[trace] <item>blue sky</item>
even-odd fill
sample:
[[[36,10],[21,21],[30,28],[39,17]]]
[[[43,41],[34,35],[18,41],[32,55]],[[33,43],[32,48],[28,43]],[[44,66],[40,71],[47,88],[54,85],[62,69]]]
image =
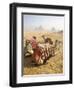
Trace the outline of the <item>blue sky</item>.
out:
[[[37,28],[41,26],[42,28],[50,31],[53,27],[57,30],[61,30],[62,29],[63,31],[64,27],[64,16],[51,16],[37,15],[25,15],[25,13],[23,17],[24,21],[24,30],[30,30],[28,31],[33,30],[39,30],[34,28]]]

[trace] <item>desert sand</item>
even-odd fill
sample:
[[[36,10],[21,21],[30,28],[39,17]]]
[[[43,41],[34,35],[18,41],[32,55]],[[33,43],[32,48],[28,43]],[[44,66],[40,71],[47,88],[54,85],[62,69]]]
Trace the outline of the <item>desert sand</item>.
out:
[[[61,74],[59,73],[63,74],[63,61],[64,63],[63,57],[63,43],[62,45],[59,50],[55,51],[59,53],[54,54],[56,55],[55,56],[51,57],[47,60],[47,63],[42,65],[36,66],[35,65],[31,63],[32,57],[30,56],[24,58],[24,64],[23,71],[23,75],[30,75],[45,74]],[[26,39],[29,39],[33,37],[31,36],[36,36],[37,37],[37,41],[39,42],[43,42],[44,41],[42,37],[40,36],[45,35],[53,40],[53,43],[56,39],[62,41],[62,44],[63,42],[63,32],[41,32],[43,31],[39,32],[35,31],[36,32],[24,32],[24,38],[23,42],[25,42]],[[24,45],[25,47],[25,43],[23,43]]]

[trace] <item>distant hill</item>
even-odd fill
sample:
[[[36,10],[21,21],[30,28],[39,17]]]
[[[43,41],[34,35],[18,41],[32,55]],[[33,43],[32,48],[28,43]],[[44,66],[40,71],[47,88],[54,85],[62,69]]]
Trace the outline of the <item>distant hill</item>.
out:
[[[63,30],[57,32],[60,34],[63,34]]]

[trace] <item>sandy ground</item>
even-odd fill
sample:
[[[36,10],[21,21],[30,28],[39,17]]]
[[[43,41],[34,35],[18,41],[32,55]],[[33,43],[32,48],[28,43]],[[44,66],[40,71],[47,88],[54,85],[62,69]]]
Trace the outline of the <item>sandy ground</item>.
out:
[[[64,46],[60,47],[60,51],[59,49],[55,56],[52,57],[47,60],[47,63],[39,66],[35,66],[31,61],[33,58],[30,56],[24,58],[24,62],[23,75],[31,75],[44,74],[54,74],[63,73],[63,47]],[[52,33],[50,34],[51,33],[46,33],[46,35],[47,35],[52,38],[53,41],[57,39],[64,41],[63,40],[63,34]],[[28,39],[32,37],[33,35],[37,36],[38,40],[38,41],[42,41],[42,38],[40,38],[41,34],[45,34],[44,33],[41,33],[40,36],[37,32],[37,34],[35,34],[36,32],[30,34],[30,37],[28,31],[26,35],[27,39]]]

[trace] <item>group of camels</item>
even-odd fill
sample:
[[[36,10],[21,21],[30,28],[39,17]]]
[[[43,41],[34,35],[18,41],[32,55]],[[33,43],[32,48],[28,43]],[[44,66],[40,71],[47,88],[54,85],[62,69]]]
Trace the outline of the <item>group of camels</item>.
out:
[[[45,35],[42,35],[43,40],[44,38],[44,43],[38,43],[38,47],[33,51],[32,46],[29,40],[26,40],[26,44],[25,42],[26,46],[24,50],[24,54],[26,57],[26,53],[29,53],[33,58],[33,60],[32,60],[35,64],[39,65],[44,64],[46,63],[49,57],[55,56],[56,50],[58,45],[59,46],[62,44],[62,41],[57,40],[56,39],[54,43],[51,38],[45,37]],[[61,47],[57,48],[59,49]]]

